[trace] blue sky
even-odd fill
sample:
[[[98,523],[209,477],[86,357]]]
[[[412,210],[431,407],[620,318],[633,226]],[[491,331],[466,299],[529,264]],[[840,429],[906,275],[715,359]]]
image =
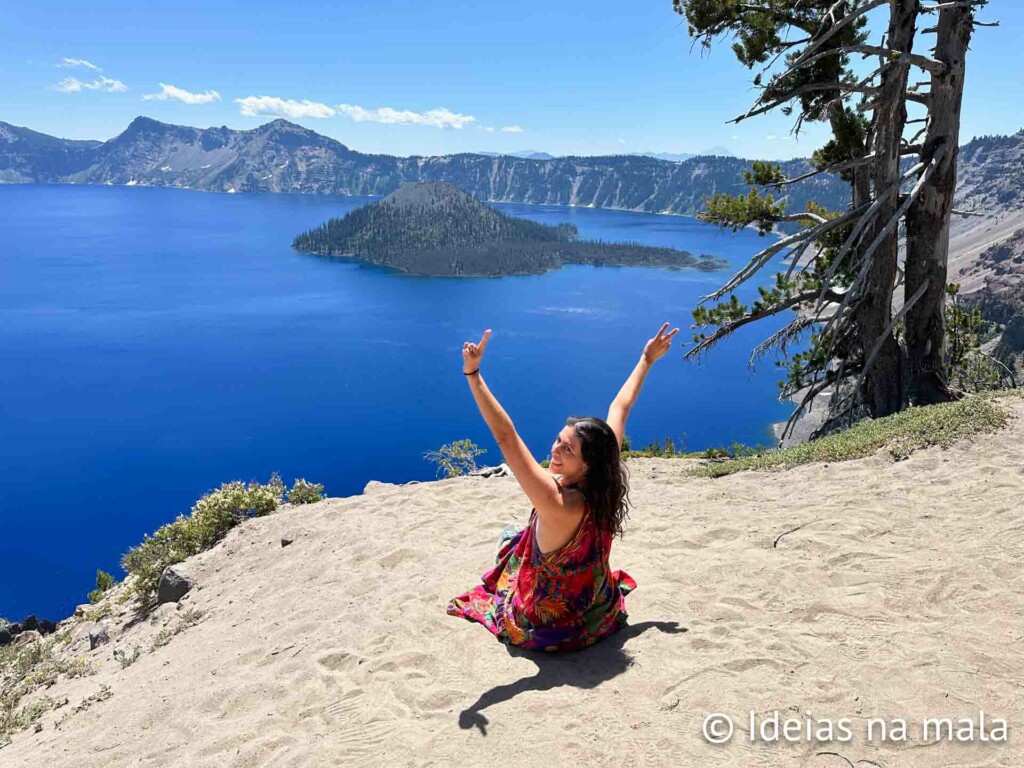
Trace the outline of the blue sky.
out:
[[[820,126],[808,127],[797,141],[790,135],[791,119],[772,114],[729,125],[726,121],[746,110],[754,97],[750,72],[736,62],[726,40],[704,56],[689,40],[684,19],[672,11],[671,0],[567,0],[495,4],[464,0],[267,3],[182,0],[156,9],[137,2],[63,2],[0,0],[0,120],[62,137],[106,139],[118,134],[138,114],[177,124],[252,128],[280,114],[364,152],[415,154],[536,149],[558,154],[613,154],[644,151],[697,152],[720,145],[741,156],[771,159],[808,155],[826,136]],[[1018,96],[1024,68],[1015,46],[1024,35],[1024,1],[993,0],[981,18],[1000,21],[1000,28],[978,28],[969,58],[962,136],[1014,132],[1024,125]]]

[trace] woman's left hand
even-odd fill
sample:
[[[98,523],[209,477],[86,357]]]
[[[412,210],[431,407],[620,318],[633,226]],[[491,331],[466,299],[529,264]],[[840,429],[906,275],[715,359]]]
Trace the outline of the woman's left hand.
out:
[[[482,358],[491,333],[491,329],[485,330],[479,343],[464,342],[463,352],[463,373],[467,374],[479,369]]]
[[[681,330],[677,327],[668,334],[664,333],[669,326],[669,322],[665,322],[654,338],[650,339],[645,346],[643,356],[648,362],[652,364],[666,353],[671,345],[671,339]]]

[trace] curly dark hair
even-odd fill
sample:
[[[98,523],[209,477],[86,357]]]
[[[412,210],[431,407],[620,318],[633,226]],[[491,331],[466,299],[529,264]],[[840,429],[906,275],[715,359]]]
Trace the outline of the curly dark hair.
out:
[[[566,420],[566,426],[572,426],[581,444],[581,458],[587,466],[587,473],[579,482],[571,485],[581,491],[589,504],[599,529],[621,536],[623,532],[623,525],[628,514],[629,497],[628,472],[625,463],[621,461],[619,442],[613,430],[604,420],[597,417],[571,417]]]

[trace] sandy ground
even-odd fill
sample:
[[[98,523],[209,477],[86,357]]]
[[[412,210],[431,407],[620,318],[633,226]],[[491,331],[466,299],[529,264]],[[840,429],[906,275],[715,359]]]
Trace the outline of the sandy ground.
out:
[[[513,478],[464,478],[403,486],[371,483],[364,494],[291,509],[238,526],[215,548],[189,560],[200,585],[181,604],[204,612],[201,620],[153,651],[152,636],[179,617],[173,606],[126,629],[123,617],[111,623],[112,642],[86,654],[100,669],[94,676],[59,682],[45,693],[70,703],[44,716],[41,732],[23,731],[0,754],[3,768],[26,766],[420,766],[537,764],[587,766],[845,766],[851,764],[906,768],[949,766],[1021,766],[1024,757],[1024,400],[1008,400],[1018,417],[1007,430],[947,449],[929,449],[897,463],[887,455],[773,473],[747,472],[716,480],[686,478],[683,460],[631,460],[633,513],[626,538],[615,543],[612,566],[626,569],[640,585],[628,598],[632,627],[584,652],[557,656],[511,653],[480,626],[445,614],[446,600],[473,585],[493,557],[500,528],[509,521],[526,522],[530,505]],[[847,741],[750,742],[747,723],[749,712],[817,720],[849,718],[853,737]],[[923,716],[979,718],[980,711],[1010,723],[1006,742],[924,743],[919,732]],[[870,716],[907,719],[907,741],[867,741],[865,727]],[[719,711],[736,718],[732,742],[713,746],[700,735],[705,716]],[[104,683],[112,695],[52,725]],[[111,651],[141,646],[140,660],[122,670]]]

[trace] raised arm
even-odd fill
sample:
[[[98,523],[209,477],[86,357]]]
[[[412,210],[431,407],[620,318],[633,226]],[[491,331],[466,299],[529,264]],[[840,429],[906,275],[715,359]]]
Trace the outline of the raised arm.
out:
[[[493,435],[509,467],[541,517],[556,516],[564,512],[563,499],[554,477],[543,468],[530,453],[527,447],[516,431],[513,422],[483,381],[480,366],[483,354],[492,331],[487,328],[478,344],[464,342],[463,353],[463,369],[478,407]]]
[[[671,345],[671,339],[680,331],[678,327],[666,334],[669,323],[665,322],[654,338],[647,341],[640,359],[632,372],[610,405],[606,421],[615,433],[621,450],[625,430],[625,426],[629,413],[637,398],[647,375],[653,363],[667,352]]]

